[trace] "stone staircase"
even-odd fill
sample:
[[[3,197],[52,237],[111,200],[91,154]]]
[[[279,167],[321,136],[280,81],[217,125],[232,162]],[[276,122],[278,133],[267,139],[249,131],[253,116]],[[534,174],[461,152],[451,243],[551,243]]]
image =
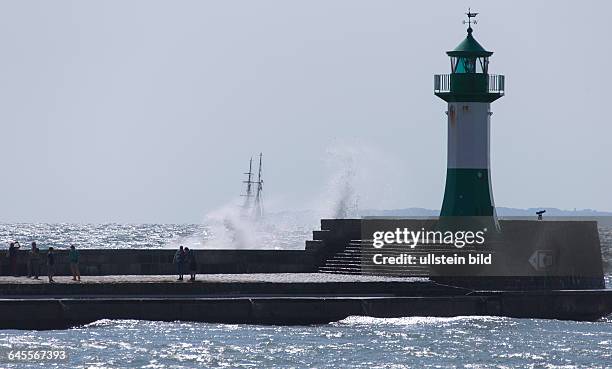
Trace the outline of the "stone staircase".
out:
[[[377,266],[376,268],[368,267],[369,262],[375,254],[380,253],[380,250],[374,249],[367,241],[353,240],[342,250],[336,253],[326,260],[324,264],[319,268],[319,272],[338,274],[386,275],[422,276],[427,274],[429,268],[401,265],[393,265]],[[400,254],[404,252],[403,248],[388,245],[384,249],[385,255],[390,255],[391,253]]]
[[[413,249],[405,245],[387,245],[380,249],[373,248],[371,241],[351,240],[345,248],[337,252],[327,259],[324,264],[319,267],[319,272],[336,274],[377,275],[409,277],[427,277],[431,274],[429,266],[403,264],[395,265],[390,264],[382,265],[374,265],[372,261],[375,254],[380,254],[393,257],[403,254],[410,254],[416,257],[425,256],[430,253],[438,254],[450,252],[460,254],[472,251],[473,250],[461,250],[444,245],[429,244],[425,246],[419,246]]]
[[[406,277],[428,277],[438,274],[426,265],[394,264],[377,265],[373,264],[373,256],[379,253],[383,256],[394,257],[407,254],[417,257],[432,253],[436,255],[444,254],[448,255],[469,253],[475,251],[474,247],[467,246],[461,249],[456,248],[451,245],[436,244],[418,245],[415,249],[405,245],[389,244],[379,249],[373,248],[371,240],[362,240],[362,224],[365,220],[357,219],[335,219],[331,220],[323,219],[321,223],[321,230],[313,231],[313,240],[306,241],[306,251],[316,259],[316,270],[322,273],[364,275],[376,275]],[[412,222],[411,229],[432,229],[433,220],[415,219],[401,222]],[[396,220],[378,219],[366,220],[376,224],[370,228],[388,229],[390,223]],[[438,267],[434,266],[439,272]]]

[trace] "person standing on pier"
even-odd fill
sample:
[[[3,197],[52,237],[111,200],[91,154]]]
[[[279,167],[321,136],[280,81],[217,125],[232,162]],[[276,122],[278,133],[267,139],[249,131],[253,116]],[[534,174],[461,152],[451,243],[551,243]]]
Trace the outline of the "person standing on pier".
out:
[[[29,252],[28,268],[29,270],[28,277],[32,277],[32,275],[34,279],[39,279],[40,269],[40,251],[37,246],[36,242],[32,242],[31,246],[33,246]]]
[[[186,254],[186,264],[188,265],[190,276],[190,280],[191,282],[195,281],[196,277],[197,269],[197,264],[194,251],[189,249],[190,248],[185,248]]]
[[[53,247],[49,247],[47,255],[47,271],[49,283],[54,283],[53,277],[55,269],[55,256],[53,252]]]
[[[8,253],[10,268],[11,272],[14,277],[18,277],[17,266],[17,252],[20,247],[20,246],[19,242],[15,241],[16,242],[11,242],[9,248]]]
[[[71,272],[73,277],[72,280],[75,281],[80,281],[81,279],[79,267],[79,251],[77,250],[76,249],[74,245],[70,245],[69,255],[69,259]]]
[[[177,270],[178,278],[179,281],[182,281],[184,276],[185,251],[184,250],[183,246],[180,246],[179,250],[175,253],[173,261],[176,266]]]

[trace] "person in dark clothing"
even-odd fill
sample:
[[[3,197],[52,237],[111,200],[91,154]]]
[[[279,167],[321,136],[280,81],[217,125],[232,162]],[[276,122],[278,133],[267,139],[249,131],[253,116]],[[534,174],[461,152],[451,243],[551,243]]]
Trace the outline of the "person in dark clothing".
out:
[[[32,276],[32,270],[31,257],[31,253],[32,249],[31,249],[27,252],[26,259],[26,264],[27,274],[27,278],[31,278]]]
[[[179,250],[175,253],[173,261],[176,266],[177,270],[178,278],[179,281],[182,281],[184,276],[185,253],[183,246],[180,246]]]
[[[20,246],[19,242],[11,242],[9,248],[8,253],[10,268],[11,272],[14,277],[18,277],[17,266],[17,252],[20,247]]]
[[[55,270],[55,256],[53,252],[53,247],[49,247],[47,255],[47,268],[49,283],[54,283],[53,277]]]
[[[70,267],[73,278],[71,279],[74,281],[80,281],[81,279],[79,267],[79,259],[80,259],[78,250],[76,249],[74,245],[71,245],[69,251],[69,255]]]
[[[40,269],[40,251],[38,247],[37,246],[36,242],[32,242],[32,247],[30,251],[29,252],[29,277],[34,277],[34,279],[39,279]]]
[[[196,277],[197,269],[197,264],[194,251],[189,249],[190,248],[185,248],[186,254],[186,263],[189,269],[190,275],[190,281],[195,281]]]

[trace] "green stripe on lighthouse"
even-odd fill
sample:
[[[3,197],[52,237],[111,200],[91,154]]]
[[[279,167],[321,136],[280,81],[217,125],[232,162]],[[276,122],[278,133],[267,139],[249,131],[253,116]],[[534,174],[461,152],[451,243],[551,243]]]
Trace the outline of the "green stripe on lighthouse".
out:
[[[447,172],[445,192],[440,216],[494,216],[495,213],[490,183],[489,169],[480,169],[448,168]]]

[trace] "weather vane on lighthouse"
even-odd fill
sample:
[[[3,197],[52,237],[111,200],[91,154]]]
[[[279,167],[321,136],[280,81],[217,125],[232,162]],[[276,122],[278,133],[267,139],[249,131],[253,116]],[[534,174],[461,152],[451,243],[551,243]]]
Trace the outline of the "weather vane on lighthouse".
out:
[[[470,31],[472,30],[471,26],[472,22],[473,24],[477,24],[477,20],[475,18],[478,14],[479,13],[473,13],[471,12],[471,8],[468,8],[468,12],[464,14],[466,14],[468,18],[466,22],[465,20],[461,23],[466,24],[468,24],[468,30]],[[474,19],[472,20],[473,17]]]

